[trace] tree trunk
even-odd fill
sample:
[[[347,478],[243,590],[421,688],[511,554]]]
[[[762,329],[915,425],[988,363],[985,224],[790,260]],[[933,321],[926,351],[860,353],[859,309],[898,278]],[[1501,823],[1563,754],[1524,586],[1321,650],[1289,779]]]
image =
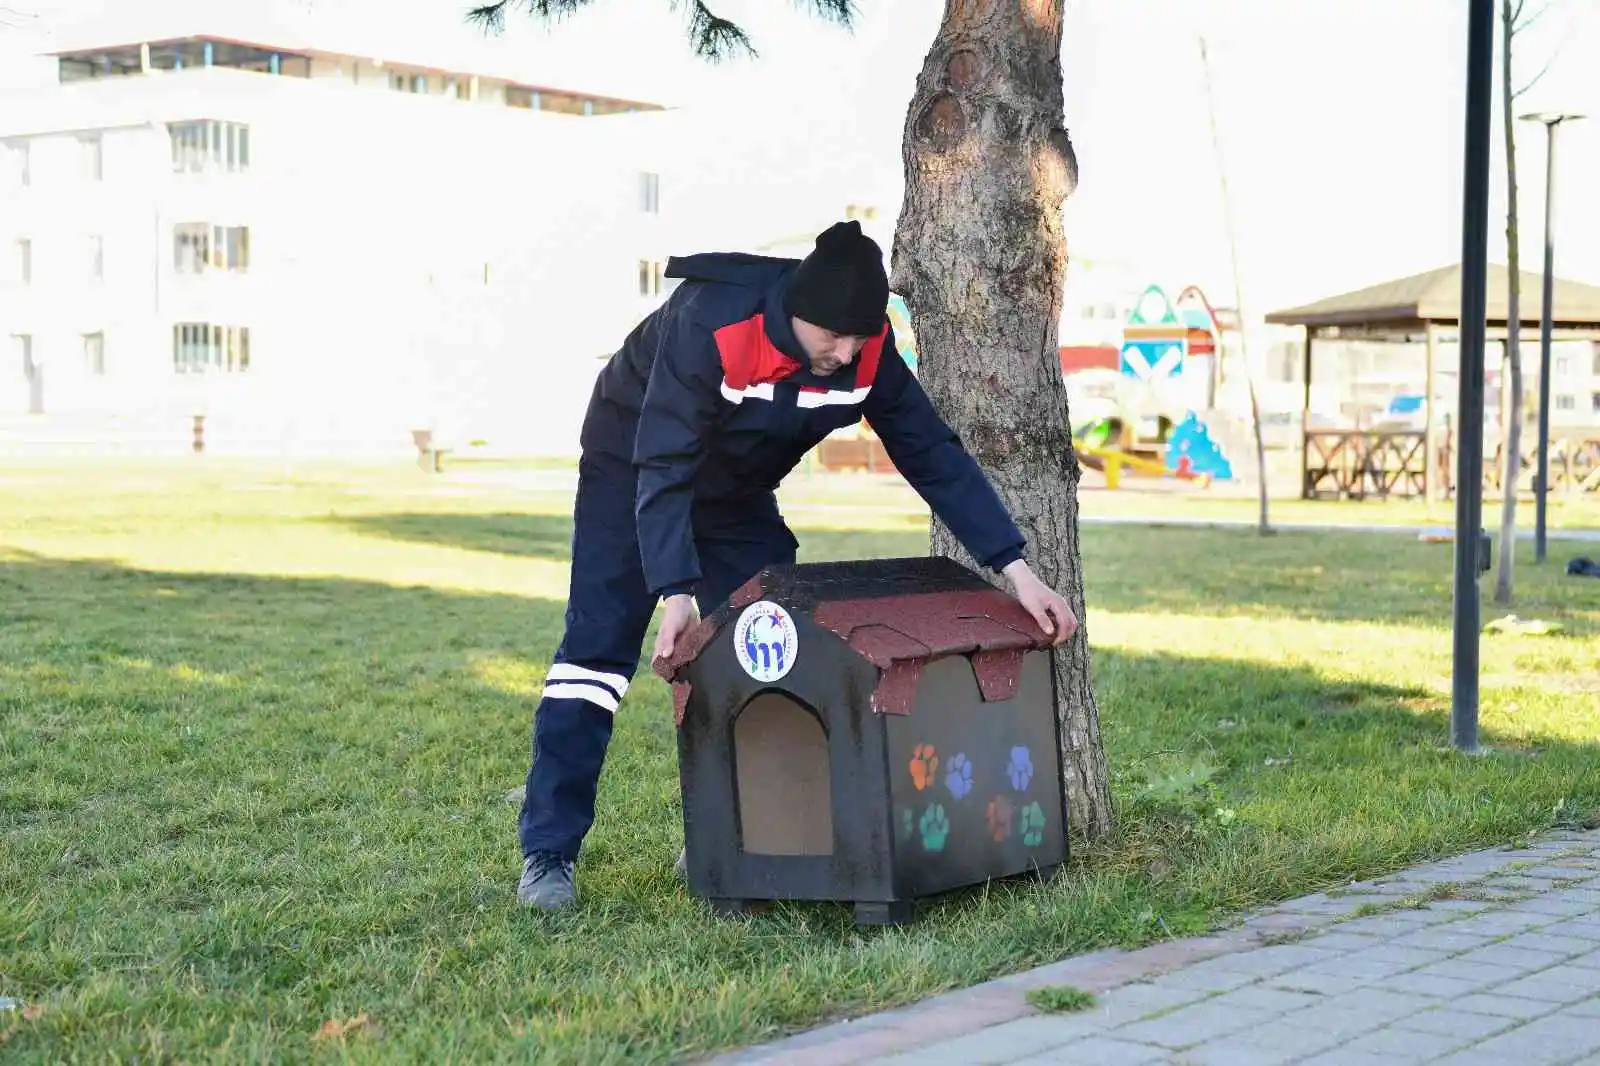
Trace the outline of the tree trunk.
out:
[[[1520,315],[1520,278],[1518,232],[1517,188],[1514,139],[1515,129],[1512,53],[1516,13],[1512,0],[1502,0],[1503,46],[1502,69],[1502,96],[1507,175],[1507,243],[1508,295],[1506,361],[1509,371],[1510,400],[1502,421],[1502,511],[1499,542],[1499,567],[1494,600],[1500,604],[1511,604],[1514,593],[1516,511],[1522,429],[1523,387],[1519,337]]]
[[[894,242],[894,289],[905,297],[918,333],[920,377],[933,402],[974,455],[1028,537],[1030,566],[1084,618],[1084,586],[1078,538],[1077,474],[1057,343],[1066,258],[1060,208],[1076,186],[1077,165],[1064,122],[1061,66],[1062,0],[947,0],[942,24],[922,69],[906,120],[903,148],[907,190]],[[1091,839],[1105,838],[1115,826],[1093,687],[1086,624],[1055,655],[1057,711],[1061,723],[1069,826]],[[935,518],[931,549],[972,565],[964,550]]]

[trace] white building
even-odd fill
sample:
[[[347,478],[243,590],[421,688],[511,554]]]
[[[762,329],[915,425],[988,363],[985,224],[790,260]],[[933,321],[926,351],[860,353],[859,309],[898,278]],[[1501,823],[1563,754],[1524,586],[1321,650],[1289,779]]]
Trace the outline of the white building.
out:
[[[663,261],[681,248],[673,220],[671,147],[683,117],[652,104],[604,98],[467,70],[440,69],[312,46],[195,35],[151,40],[101,41],[57,53],[58,81],[0,99],[0,426],[15,438],[66,420],[186,447],[192,414],[205,413],[207,447],[215,450],[389,452],[410,449],[412,429],[434,428],[461,446],[478,439],[494,450],[570,452],[599,362],[661,298]]]

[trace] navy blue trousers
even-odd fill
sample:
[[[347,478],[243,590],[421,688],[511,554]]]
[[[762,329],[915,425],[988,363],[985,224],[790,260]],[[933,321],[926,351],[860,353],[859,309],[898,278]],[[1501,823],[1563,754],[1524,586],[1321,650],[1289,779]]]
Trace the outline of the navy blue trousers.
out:
[[[583,457],[574,513],[571,577],[564,635],[554,657],[534,719],[531,764],[518,828],[524,856],[546,851],[574,861],[594,820],[598,783],[619,707],[642,659],[643,643],[656,606],[643,575],[634,514],[635,478],[630,463],[598,454]],[[795,561],[797,545],[771,494],[735,505],[695,506],[693,527],[702,573],[695,595],[702,614],[710,612],[763,567]]]

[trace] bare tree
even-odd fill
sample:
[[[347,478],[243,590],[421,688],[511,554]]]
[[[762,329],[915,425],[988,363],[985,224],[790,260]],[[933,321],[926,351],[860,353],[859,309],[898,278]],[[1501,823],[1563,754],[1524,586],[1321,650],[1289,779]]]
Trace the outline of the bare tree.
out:
[[[1260,418],[1254,371],[1249,358],[1248,328],[1242,284],[1236,231],[1212,84],[1211,66],[1206,39],[1202,34],[1199,38],[1199,48],[1206,89],[1207,107],[1220,188],[1235,291],[1235,309],[1239,319],[1240,351],[1244,365],[1250,410],[1251,426],[1255,441],[1258,473],[1258,533],[1264,537],[1273,533],[1269,518],[1269,492],[1267,463]],[[1218,357],[1222,356],[1220,331],[1218,341]]]
[[[990,477],[1032,545],[1031,561],[1041,577],[1066,596],[1081,621],[1085,613],[1077,502],[1078,472],[1058,354],[1058,328],[1066,261],[1060,209],[1077,184],[1077,162],[1063,119],[1061,53],[1063,0],[1030,0],[1001,4],[946,0],[943,17],[916,84],[904,127],[905,198],[893,245],[893,288],[905,298],[917,328],[920,377],[932,400]],[[1072,828],[1094,840],[1109,835],[1115,824],[1090,664],[1086,624],[1056,655],[1057,707],[1067,774],[1066,799]],[[666,0],[686,14],[691,48],[709,61],[757,53],[746,30],[713,12],[703,0]],[[503,0],[473,8],[468,17],[491,29],[502,25],[507,8],[520,8],[544,20],[557,20],[587,6],[590,0]],[[853,0],[799,0],[804,8],[847,29],[854,25]],[[931,532],[932,551],[961,559],[966,554],[936,519]]]
[[[1518,88],[1513,75],[1513,55],[1515,38],[1535,24],[1557,5],[1560,0],[1548,0],[1536,10],[1528,11],[1526,0],[1501,0],[1502,37],[1502,107],[1507,175],[1507,204],[1506,227],[1508,282],[1507,335],[1505,345],[1505,363],[1509,380],[1509,400],[1502,404],[1502,501],[1495,603],[1510,604],[1514,597],[1517,488],[1520,475],[1524,398],[1524,385],[1520,346],[1520,260],[1515,139],[1515,101],[1551,71],[1569,37],[1565,35],[1539,73]]]

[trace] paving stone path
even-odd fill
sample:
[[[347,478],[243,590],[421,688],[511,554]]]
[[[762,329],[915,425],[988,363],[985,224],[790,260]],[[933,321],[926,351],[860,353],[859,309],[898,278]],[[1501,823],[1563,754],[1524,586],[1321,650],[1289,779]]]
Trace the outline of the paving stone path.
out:
[[[1418,1062],[1450,1066],[1600,1066],[1600,831],[1549,833],[1525,848],[1485,850],[1278,905],[1216,935],[1079,957],[897,1010],[848,1022],[714,1060],[716,1066],[846,1066],[1072,1065],[1077,1066],[1396,1066]],[[1025,999],[1030,989],[1066,985],[1097,993],[1095,1006],[1076,1014],[1040,1014]]]

